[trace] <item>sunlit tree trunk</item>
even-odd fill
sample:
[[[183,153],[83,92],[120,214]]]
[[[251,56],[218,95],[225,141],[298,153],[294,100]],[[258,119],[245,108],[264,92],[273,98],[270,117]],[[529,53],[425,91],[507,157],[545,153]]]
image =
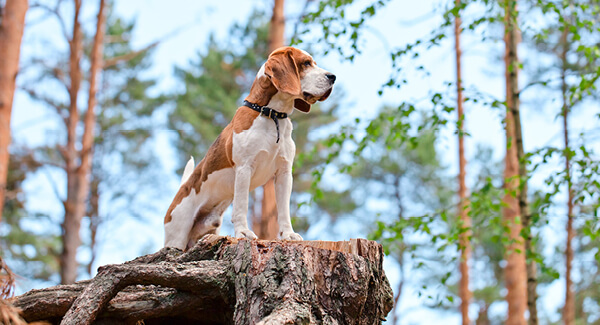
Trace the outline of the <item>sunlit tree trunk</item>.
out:
[[[516,22],[516,1],[506,0],[505,5],[505,29],[504,38],[505,42],[506,88],[506,103],[507,107],[505,123],[506,131],[506,152],[504,176],[506,193],[504,199],[503,216],[510,229],[508,234],[510,243],[506,249],[505,283],[507,291],[506,299],[508,303],[507,325],[526,325],[525,314],[527,306],[527,276],[524,239],[521,235],[522,228],[521,217],[521,211],[519,203],[519,162],[517,146],[517,134],[514,113],[518,111],[519,100],[518,96],[518,59],[517,54],[518,32]]]
[[[469,270],[468,263],[471,249],[470,242],[471,230],[470,232],[471,222],[467,208],[466,194],[467,190],[465,181],[466,173],[466,161],[464,151],[464,125],[463,102],[464,102],[462,89],[461,66],[461,49],[460,45],[461,23],[461,19],[458,14],[455,19],[454,29],[455,37],[456,69],[457,102],[458,124],[458,141],[459,173],[458,178],[459,188],[458,192],[459,196],[459,202],[458,206],[460,225],[466,231],[462,231],[459,238],[459,244],[461,251],[461,257],[459,267],[461,275],[459,286],[459,294],[461,301],[460,309],[462,317],[462,325],[470,325],[469,312],[469,306],[471,298],[471,293],[469,289]],[[456,6],[460,7],[460,0],[456,0]]]
[[[566,270],[565,274],[566,280],[566,292],[565,303],[563,311],[564,325],[575,325],[575,302],[573,288],[573,284],[571,278],[573,255],[574,254],[572,244],[575,234],[573,227],[573,195],[572,184],[570,174],[570,162],[569,139],[568,118],[569,106],[567,100],[567,85],[566,81],[567,63],[567,53],[568,45],[567,43],[568,29],[566,25],[561,35],[561,45],[562,49],[561,58],[561,79],[562,83],[561,88],[563,104],[562,109],[564,133],[565,155],[565,170],[567,181],[568,196],[567,205],[568,210],[567,217],[567,238],[565,254]]]
[[[8,0],[2,10],[0,21],[0,223],[2,220],[2,213],[5,199],[8,170],[9,156],[9,147],[11,140],[10,124],[12,108],[16,77],[19,69],[19,62],[21,43],[25,22],[25,17],[28,7],[28,0]]]
[[[90,271],[96,255],[96,237],[98,221],[98,184],[95,184],[95,191],[90,190],[92,174],[91,170],[94,141],[94,130],[96,123],[96,117],[95,108],[97,104],[98,77],[102,70],[103,64],[103,54],[106,19],[105,10],[105,0],[99,0],[99,8],[97,20],[96,32],[90,58],[91,62],[87,112],[84,121],[84,133],[82,138],[81,165],[79,169],[79,174],[80,190],[84,196],[95,194],[95,196],[89,200],[94,201],[93,208],[96,213],[90,215],[90,221],[91,239],[90,243],[91,259],[89,266]]]
[[[278,229],[277,220],[277,212],[274,185],[274,180],[270,179],[263,187],[262,210],[262,216],[253,215],[253,221],[252,219],[253,229],[260,239],[273,239],[277,238]],[[269,29],[269,53],[280,47],[284,46],[285,17],[284,16],[284,0],[274,0],[273,12]]]
[[[91,184],[90,192],[89,207],[88,213],[90,220],[89,228],[90,232],[90,258],[87,264],[87,272],[91,277],[93,274],[93,266],[96,260],[97,254],[97,234],[99,226],[101,222],[99,215],[99,202],[100,198],[99,185],[99,180],[93,177]]]
[[[398,283],[395,294],[393,307],[392,312],[393,317],[392,324],[399,324],[401,319],[399,314],[400,308],[401,298],[403,293],[403,289],[406,278],[405,274],[404,261],[404,255],[406,248],[406,246],[402,239],[397,239],[398,253],[397,260],[400,271]],[[394,194],[398,208],[398,220],[400,221],[404,219],[404,207],[402,197],[401,187],[402,179],[403,175],[396,175],[394,182],[394,186],[395,192]]]
[[[69,41],[70,50],[69,65],[69,75],[70,79],[69,94],[70,99],[69,114],[67,121],[67,142],[63,153],[65,157],[65,167],[67,175],[67,197],[64,204],[65,208],[65,215],[63,223],[62,237],[63,249],[60,258],[60,266],[61,284],[71,284],[76,280],[77,270],[76,251],[80,244],[79,231],[82,217],[85,210],[84,204],[80,204],[79,196],[77,171],[78,167],[77,160],[77,151],[76,146],[77,136],[76,132],[79,119],[79,113],[77,105],[78,95],[81,82],[81,72],[80,61],[82,53],[82,33],[79,18],[81,6],[81,0],[74,0],[75,6],[72,37]]]
[[[61,283],[66,284],[74,283],[77,276],[77,267],[76,252],[81,243],[79,233],[82,219],[86,211],[86,203],[90,190],[90,181],[91,159],[93,144],[93,131],[95,123],[95,115],[94,110],[96,105],[97,77],[102,67],[102,59],[105,22],[104,12],[105,6],[104,0],[100,0],[96,34],[91,55],[90,80],[88,107],[84,119],[84,127],[80,150],[76,149],[77,137],[76,129],[79,122],[79,113],[77,105],[78,93],[81,85],[82,75],[80,63],[82,54],[82,32],[79,20],[81,5],[81,0],[75,0],[75,11],[73,27],[73,34],[70,44],[70,103],[67,127],[67,145],[65,149],[65,156],[67,175],[67,199],[65,205],[65,217],[63,225],[63,251],[60,258],[61,270]]]
[[[520,33],[517,22],[518,18],[517,4],[517,0],[507,0],[506,31],[508,64],[511,89],[509,94],[512,98],[510,108],[514,122],[514,140],[513,145],[516,145],[518,168],[518,187],[517,191],[520,217],[522,222],[525,252],[526,256],[535,254],[535,249],[533,246],[531,216],[529,211],[528,196],[528,186],[527,163],[524,150],[521,119],[520,118],[520,104],[518,82],[518,76],[519,64],[517,50],[517,46],[520,41]],[[535,260],[532,258],[526,259],[526,273],[527,305],[529,313],[529,325],[538,325],[537,306],[537,269]]]

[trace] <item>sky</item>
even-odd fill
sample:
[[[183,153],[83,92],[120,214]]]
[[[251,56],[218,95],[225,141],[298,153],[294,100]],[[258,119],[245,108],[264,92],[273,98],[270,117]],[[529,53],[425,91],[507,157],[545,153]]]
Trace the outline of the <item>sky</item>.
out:
[[[389,50],[428,34],[440,21],[439,17],[431,14],[432,10],[440,8],[439,1],[395,1],[391,2],[371,20],[360,44],[363,52],[351,63],[334,54],[324,56],[320,53],[313,53],[318,65],[338,75],[336,85],[345,91],[340,118],[348,123],[358,117],[366,121],[375,115],[378,108],[385,104],[396,106],[403,102],[427,99],[434,91],[447,90],[443,85],[455,78],[453,43],[448,40],[438,49],[424,53],[418,61],[426,65],[430,75],[412,72],[408,84],[399,89],[387,90],[379,97],[378,91],[389,78],[390,64]],[[174,66],[185,66],[200,53],[205,53],[209,35],[213,32],[218,40],[227,40],[229,27],[235,22],[245,22],[254,7],[270,12],[271,1],[245,0],[220,1],[158,0],[116,0],[115,11],[123,17],[138,20],[133,36],[133,47],[141,48],[159,39],[164,39],[154,52],[154,63],[149,74],[161,80],[156,91],[165,92],[181,90],[173,76]],[[177,168],[176,154],[169,144],[173,132],[159,130],[155,136],[156,147],[168,178],[164,185],[164,196],[155,203],[154,215],[149,215],[142,221],[132,218],[125,218],[102,230],[100,236],[102,240],[97,266],[112,263],[119,263],[160,249],[163,242],[162,218],[179,184],[179,176],[174,173]],[[503,47],[500,42],[480,42],[481,33],[498,34],[493,30],[485,30],[463,37],[463,76],[466,90],[477,88],[498,99],[504,98],[503,65],[500,60]],[[523,112],[525,151],[551,144],[558,145],[562,142],[560,124],[555,115],[539,106],[560,108],[558,102],[546,99],[542,102],[534,92],[524,94],[525,108]],[[12,124],[14,141],[33,145],[42,143],[50,136],[57,136],[53,131],[56,122],[49,118],[46,110],[30,100],[23,92],[16,92]],[[504,136],[501,121],[502,111],[466,104],[466,126],[471,137],[466,140],[467,161],[471,158],[479,144],[486,144],[496,149],[494,155],[497,160],[503,158]],[[47,178],[52,178],[63,195],[65,186],[58,174],[44,175],[38,174],[24,184],[32,210],[52,211],[56,216],[60,216],[62,209],[48,193],[53,191]],[[47,32],[57,28],[51,21],[43,21],[26,30],[23,42],[23,60],[40,51],[46,51],[47,44],[65,49],[66,45],[59,34]],[[402,301],[402,324],[421,324],[425,314],[432,323],[439,318],[450,324],[459,324],[460,320],[457,313],[438,312],[431,314],[418,306],[422,303],[416,296],[416,288],[408,287]],[[366,237],[364,221],[355,218],[330,230],[326,221],[313,225],[304,238],[314,240],[344,240],[357,237]],[[437,146],[450,175],[457,174],[457,149],[453,129],[444,130]],[[570,119],[574,132],[598,128],[598,120],[592,117],[599,107],[590,105],[584,110],[576,111]],[[286,1],[286,36],[290,36],[305,1]],[[553,294],[540,298],[549,311],[561,306],[561,281],[548,290]],[[84,5],[83,25],[91,30],[95,23],[96,7]],[[384,265],[393,289],[398,281],[398,265],[389,260]],[[555,232],[558,241],[563,241],[563,218],[557,218],[548,231]],[[359,1],[348,11],[348,17],[356,16],[370,1]],[[26,83],[28,76],[26,72],[18,78],[18,83]],[[41,18],[31,12],[27,18],[31,22]],[[86,260],[88,252],[79,251],[79,259]],[[520,81],[526,85],[528,76],[522,74]],[[225,227],[224,234],[232,234],[231,227]],[[29,283],[22,288],[41,285]],[[525,54],[529,49],[521,47],[520,51]],[[226,214],[224,224],[229,224],[229,218]],[[534,183],[540,184],[541,179],[533,179]],[[472,308],[473,318],[478,311]],[[405,62],[410,66],[416,62]],[[505,306],[495,306],[501,310]]]

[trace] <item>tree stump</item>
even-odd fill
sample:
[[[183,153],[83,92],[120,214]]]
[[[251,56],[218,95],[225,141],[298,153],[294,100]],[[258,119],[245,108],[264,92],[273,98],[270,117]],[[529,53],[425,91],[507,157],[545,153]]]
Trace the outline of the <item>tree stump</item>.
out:
[[[380,324],[392,307],[392,292],[382,266],[383,254],[381,246],[375,242],[361,239],[340,242],[306,241],[293,242],[246,240],[210,235],[205,237],[186,253],[174,248],[165,248],[156,253],[140,257],[122,264],[102,266],[94,279],[70,285],[61,285],[45,289],[31,291],[12,299],[13,304],[22,310],[22,317],[28,321],[44,320],[56,324],[135,324],[142,319],[144,324]]]

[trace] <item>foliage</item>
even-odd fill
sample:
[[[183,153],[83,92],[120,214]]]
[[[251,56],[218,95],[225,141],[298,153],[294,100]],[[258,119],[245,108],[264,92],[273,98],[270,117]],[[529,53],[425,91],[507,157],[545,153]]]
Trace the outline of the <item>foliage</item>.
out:
[[[179,133],[175,143],[180,159],[179,165],[183,166],[188,159],[190,155],[198,158],[203,157],[208,148],[221,131],[230,121],[238,107],[243,94],[249,91],[255,75],[267,56],[267,41],[268,27],[265,16],[258,12],[253,12],[248,19],[248,25],[241,25],[237,24],[231,27],[230,34],[237,37],[230,37],[230,44],[223,44],[211,36],[207,45],[207,50],[206,54],[201,54],[185,68],[179,67],[175,68],[175,76],[183,86],[183,91],[174,95],[175,107],[169,115],[169,127],[178,130]]]
[[[169,117],[169,126],[177,130],[179,134],[174,143],[178,153],[180,166],[184,165],[191,155],[198,159],[202,158],[212,142],[229,122],[250,88],[257,72],[268,57],[268,19],[263,13],[256,11],[249,16],[246,24],[234,24],[230,29],[229,33],[234,36],[224,43],[211,36],[208,41],[206,54],[201,54],[185,68],[179,66],[175,70],[175,75],[183,87],[183,91],[173,95],[175,106]],[[310,223],[309,216],[326,214],[333,220],[338,216],[353,210],[355,206],[346,192],[339,193],[334,190],[323,190],[324,196],[319,198],[316,205],[307,211],[301,208],[312,183],[310,173],[315,167],[323,164],[323,155],[328,151],[317,141],[310,139],[309,134],[323,127],[334,124],[337,119],[335,113],[339,105],[340,91],[336,90],[326,105],[317,104],[312,106],[310,114],[294,113],[291,117],[294,127],[293,135],[296,145],[298,158],[293,169],[294,182],[292,200],[292,211],[294,226],[299,231],[306,230]]]
[[[140,190],[128,185],[160,182],[152,140],[152,128],[157,126],[152,114],[165,102],[164,96],[149,96],[149,90],[156,84],[155,80],[139,78],[152,65],[149,51],[143,51],[136,56],[105,68],[98,92],[98,102],[93,153],[91,187],[86,216],[90,226],[90,236],[83,236],[84,242],[92,252],[92,259],[87,266],[89,274],[95,256],[96,234],[101,222],[110,218],[119,217],[124,213],[142,215],[145,209],[151,209],[153,205],[138,196]],[[55,48],[48,51],[56,51],[58,59],[54,62],[43,56],[34,58],[31,64],[36,67],[37,75],[27,75],[31,80],[25,82],[22,88],[32,99],[42,103],[47,109],[50,116],[58,121],[56,129],[50,131],[45,143],[13,155],[12,160],[20,164],[10,171],[15,173],[14,188],[19,188],[25,177],[37,171],[42,174],[54,190],[54,198],[62,206],[64,199],[59,185],[65,177],[64,157],[60,154],[66,132],[66,95],[47,85],[61,85],[58,89],[65,90],[63,76],[68,75],[66,61],[68,57]],[[30,278],[53,280],[58,267],[57,255],[61,252],[56,227],[58,223],[52,215],[34,215],[24,207],[24,198],[14,202],[15,206],[11,211],[8,223],[10,227],[6,247],[11,247],[9,259],[16,272]],[[107,43],[104,48],[104,60],[123,56],[134,51],[131,45],[131,36],[136,22],[126,22],[109,10],[107,21]],[[89,56],[94,32],[84,35],[84,52],[82,65],[89,64]],[[45,221],[36,225],[26,220],[33,219]],[[104,210],[99,209],[100,202],[108,208]],[[148,190],[146,200],[153,194]],[[41,224],[50,224],[44,228]]]
[[[51,276],[58,271],[58,262],[57,257],[60,252],[60,239],[56,234],[40,231],[39,227],[31,227],[33,223],[46,226],[52,224],[47,215],[29,213],[25,207],[28,203],[22,185],[27,175],[39,171],[41,166],[34,158],[32,152],[22,148],[15,148],[11,153],[11,158],[9,162],[9,172],[7,182],[7,199],[5,203],[3,223],[1,228],[0,245],[3,249],[0,252],[0,258],[9,261],[13,270],[22,277],[50,280]]]
[[[517,22],[525,38],[535,40],[537,48],[550,52],[560,50],[557,33],[565,29],[569,31],[570,58],[568,91],[569,107],[588,98],[597,98],[597,80],[600,75],[598,14],[599,6],[595,1],[520,1],[520,16]],[[425,112],[426,118],[437,128],[443,129],[449,127],[447,114],[455,109],[448,93],[432,91],[428,99],[433,105],[427,108],[408,102],[401,103],[393,114],[381,114],[369,123],[359,123],[343,127],[341,132],[329,138],[324,144],[334,149],[327,162],[338,158],[341,149],[350,147],[355,160],[340,166],[339,171],[357,177],[353,172],[357,161],[373,155],[367,144],[382,140],[390,153],[407,142],[414,146],[430,140],[418,132],[410,134],[415,128],[414,112]],[[463,19],[464,33],[477,36],[482,42],[501,39],[500,28],[505,22],[503,12],[507,2],[479,0],[444,4],[440,15],[443,19],[428,35],[391,50],[390,79],[381,86],[379,96],[388,88],[400,88],[411,80],[413,70],[430,73],[418,60],[424,54],[444,44],[451,34],[450,28],[456,16]],[[531,232],[539,236],[539,229],[548,223],[550,210],[567,181],[580,182],[576,187],[578,204],[590,206],[594,218],[587,221],[586,238],[597,238],[597,199],[594,195],[597,185],[593,175],[598,160],[589,147],[582,145],[576,150],[561,150],[554,148],[543,148],[526,154],[526,160],[519,163],[526,165],[531,178],[540,174],[539,170],[555,165],[556,159],[547,159],[551,153],[570,155],[577,170],[570,181],[564,177],[564,170],[558,169],[546,182],[546,186],[530,193],[533,199],[532,212],[533,220],[532,229],[524,229],[523,236]],[[361,53],[361,40],[369,22],[389,1],[370,1],[366,4],[352,1],[320,1],[304,19],[305,30],[297,44],[319,42],[326,44],[323,53],[336,52],[345,59],[352,61]],[[495,261],[491,279],[494,284],[475,291],[475,299],[483,299],[485,311],[492,302],[499,299],[498,282],[501,277],[499,263],[502,259],[504,247],[508,244],[508,227],[501,219],[499,213],[503,205],[501,198],[505,195],[501,176],[489,177],[483,174],[471,176],[479,179],[472,191],[469,199],[470,214],[473,219],[474,258]],[[425,235],[431,242],[430,247],[441,253],[449,247],[457,247],[458,234],[466,230],[454,222],[454,211],[438,210],[427,214],[420,213],[393,223],[378,222],[378,226],[372,235],[387,247],[405,241],[405,233],[417,233]],[[505,109],[506,104],[503,99],[494,98],[477,89],[467,89],[466,102],[476,106]],[[555,74],[545,66],[539,66],[540,74],[520,91],[525,94],[532,89],[550,86],[555,90],[559,84]],[[550,281],[558,277],[556,270],[548,264],[541,255],[528,252],[528,257],[541,264],[542,278]],[[313,191],[316,198],[321,197],[320,188],[324,168],[315,172]],[[513,68],[529,69],[524,63],[534,66],[533,61],[526,60]],[[381,127],[381,120],[391,124],[390,132],[384,132]],[[526,23],[529,15],[541,22],[538,26]],[[360,14],[347,17],[347,13],[358,7]],[[541,238],[536,237],[536,245],[542,245]],[[415,261],[414,267],[419,268],[421,264]],[[356,134],[364,135],[357,141]],[[447,279],[441,278],[443,286]],[[454,84],[448,81],[447,88]],[[416,200],[410,204],[418,204]]]

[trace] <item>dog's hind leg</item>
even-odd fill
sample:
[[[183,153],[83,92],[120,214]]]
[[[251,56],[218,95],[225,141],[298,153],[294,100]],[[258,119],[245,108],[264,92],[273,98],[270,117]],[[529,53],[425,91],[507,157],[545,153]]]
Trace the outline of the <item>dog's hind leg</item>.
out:
[[[199,240],[207,234],[214,234],[218,235],[222,224],[222,217],[224,212],[231,203],[231,200],[226,200],[209,209],[200,207],[194,218],[194,224],[188,236],[189,240],[187,244],[187,249],[193,246]]]
[[[188,235],[194,224],[194,216],[198,208],[198,195],[193,188],[189,196],[185,197],[171,212],[171,218],[168,222],[164,224],[165,234],[165,247],[175,247],[184,250],[188,241]]]

